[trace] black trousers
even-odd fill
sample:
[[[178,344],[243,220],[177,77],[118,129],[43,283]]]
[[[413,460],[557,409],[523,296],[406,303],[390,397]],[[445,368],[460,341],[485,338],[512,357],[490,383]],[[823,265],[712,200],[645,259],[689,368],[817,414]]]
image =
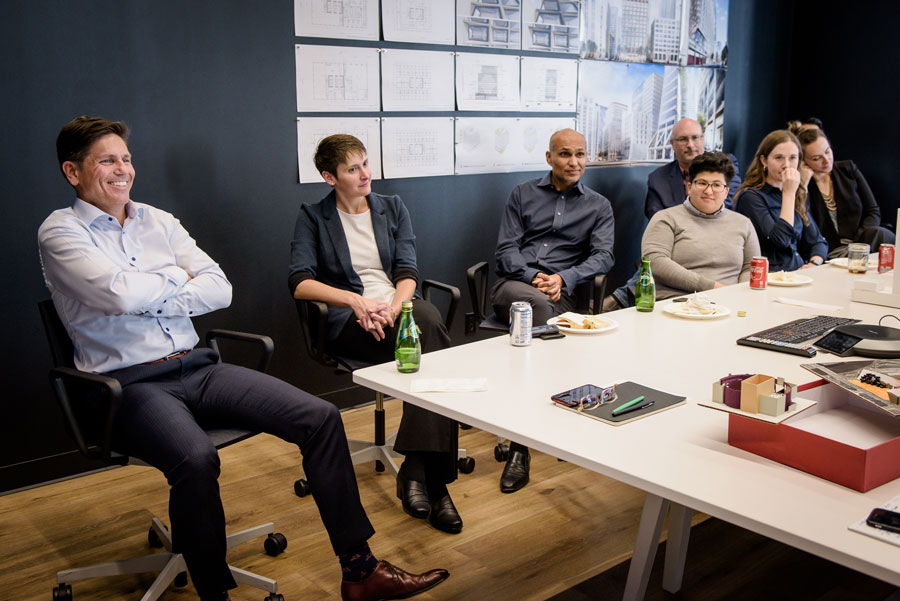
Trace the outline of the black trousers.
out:
[[[456,421],[405,402],[401,422],[394,444],[395,451],[405,454],[417,452],[440,453],[444,458],[436,463],[442,467],[439,474],[433,473],[429,475],[446,483],[454,481],[457,474],[458,425]],[[334,341],[329,344],[329,352],[335,355],[375,363],[393,361],[397,332],[396,327],[385,329],[385,338],[379,341],[357,324],[352,316]],[[450,336],[436,307],[427,301],[416,298],[413,302],[413,318],[420,330],[423,353],[448,348],[451,343]],[[423,356],[423,362],[429,359]]]
[[[549,297],[529,283],[513,280],[501,280],[496,282],[491,291],[490,298],[491,303],[497,317],[502,323],[508,323],[510,306],[513,302],[522,301],[530,303],[533,311],[533,326],[544,325],[550,318],[576,309],[576,299],[574,295],[563,293],[558,301],[552,302]]]
[[[302,453],[304,471],[336,555],[366,541],[375,532],[361,504],[342,421],[335,406],[275,378],[256,371],[219,362],[218,354],[209,349],[197,349],[181,358],[149,365],[138,365],[108,373],[123,385],[123,404],[115,420],[115,449],[140,459],[162,471],[170,486],[169,514],[175,548],[184,555],[193,583],[201,597],[218,594],[236,586],[226,563],[225,518],[217,481],[220,470],[219,456],[202,427],[233,427],[265,432],[297,445]]]

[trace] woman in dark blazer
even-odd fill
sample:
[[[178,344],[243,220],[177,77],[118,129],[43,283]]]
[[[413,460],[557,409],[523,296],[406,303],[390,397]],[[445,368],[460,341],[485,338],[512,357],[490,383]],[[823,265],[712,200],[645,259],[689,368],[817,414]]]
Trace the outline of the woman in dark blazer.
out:
[[[423,353],[450,346],[450,338],[437,309],[427,301],[415,299],[417,280],[415,237],[407,210],[398,196],[384,196],[371,192],[371,179],[364,145],[353,136],[338,134],[323,139],[316,150],[315,163],[326,182],[335,189],[317,203],[302,205],[296,223],[292,247],[289,286],[295,299],[323,301],[328,305],[327,348],[336,355],[379,363],[393,360],[396,331],[394,327],[403,301],[412,300],[414,319],[421,332]],[[397,493],[406,512],[415,517],[426,518],[437,528],[446,532],[459,533],[462,522],[445,486],[456,478],[457,425],[454,421],[413,405],[404,404],[404,412],[393,448],[406,456],[397,479]]]
[[[829,258],[847,256],[847,245],[853,242],[868,243],[874,253],[882,243],[894,243],[895,235],[881,226],[880,209],[864,177],[853,161],[849,160],[835,162],[829,142],[824,132],[819,129],[805,129],[797,135],[805,153],[800,175],[808,188],[809,210],[829,244]]]

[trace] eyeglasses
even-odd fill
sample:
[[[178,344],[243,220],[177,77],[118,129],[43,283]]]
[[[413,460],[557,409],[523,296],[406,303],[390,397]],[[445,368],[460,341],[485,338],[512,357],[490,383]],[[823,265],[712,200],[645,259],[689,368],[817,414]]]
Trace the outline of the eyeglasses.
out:
[[[681,144],[688,143],[686,142],[690,141],[694,142],[703,139],[703,135],[695,135],[691,136],[684,136],[671,139],[675,142]]]
[[[578,411],[590,410],[602,405],[615,401],[617,397],[614,385],[613,387],[603,388],[599,394],[590,394],[583,397],[577,402]]]
[[[690,184],[693,186],[697,186],[699,192],[704,192],[707,188],[711,187],[714,193],[720,193],[728,187],[720,182],[708,182],[704,180],[695,180]]]

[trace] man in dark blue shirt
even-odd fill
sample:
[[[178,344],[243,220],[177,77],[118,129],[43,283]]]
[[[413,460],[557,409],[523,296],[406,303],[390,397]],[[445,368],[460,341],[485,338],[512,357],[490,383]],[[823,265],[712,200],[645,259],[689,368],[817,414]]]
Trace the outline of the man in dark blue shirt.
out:
[[[587,156],[585,138],[573,129],[564,129],[551,136],[546,157],[552,171],[543,177],[520,184],[512,191],[502,217],[495,256],[498,281],[491,290],[491,304],[501,321],[508,320],[510,304],[517,301],[526,301],[532,305],[534,325],[543,325],[550,318],[575,308],[575,286],[609,270],[613,266],[614,216],[609,200],[580,182]],[[529,455],[527,447],[511,442],[508,461],[501,478],[501,490],[508,493],[518,490],[528,483]]]

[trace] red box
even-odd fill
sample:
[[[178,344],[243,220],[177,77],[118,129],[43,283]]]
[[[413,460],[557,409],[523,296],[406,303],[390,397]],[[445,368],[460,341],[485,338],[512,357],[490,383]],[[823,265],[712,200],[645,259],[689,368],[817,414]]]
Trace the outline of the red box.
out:
[[[777,424],[767,422],[729,412],[728,443],[734,446],[856,490],[864,492],[900,477],[900,418],[891,417],[871,404],[824,380],[819,380],[798,387],[798,396],[817,401],[817,404]],[[828,411],[850,411],[853,418],[859,418],[860,427],[874,431],[873,438],[880,438],[884,441],[860,445],[849,444],[799,428],[802,421],[819,414],[821,420]]]

